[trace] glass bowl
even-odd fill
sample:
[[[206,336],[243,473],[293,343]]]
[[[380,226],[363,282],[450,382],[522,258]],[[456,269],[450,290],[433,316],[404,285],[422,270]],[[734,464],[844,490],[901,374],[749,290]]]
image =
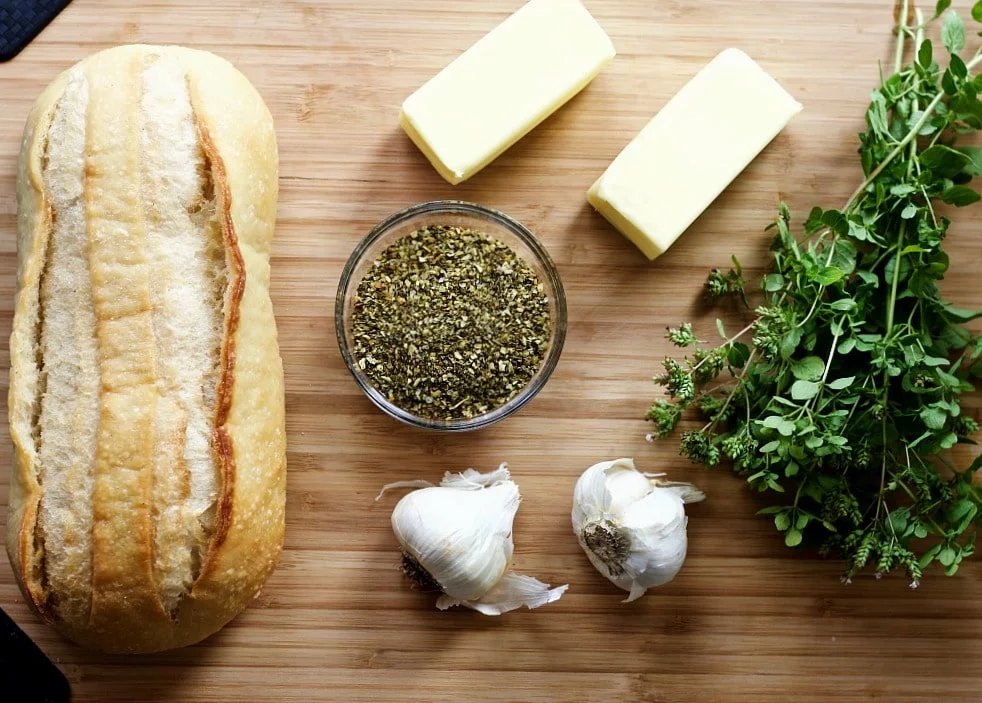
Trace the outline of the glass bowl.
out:
[[[361,389],[376,406],[390,416],[412,426],[429,430],[459,432],[487,427],[513,414],[531,400],[543,387],[557,365],[565,339],[567,323],[566,299],[557,269],[545,249],[527,228],[507,215],[476,204],[460,201],[433,201],[415,205],[394,214],[379,224],[358,244],[344,267],[336,296],[335,321],[340,350],[348,369]],[[437,225],[460,226],[480,231],[512,248],[537,274],[548,300],[551,327],[549,344],[538,370],[522,390],[505,403],[481,415],[457,420],[438,420],[420,417],[397,406],[375,388],[354,357],[351,320],[357,290],[363,277],[382,252],[399,239],[423,227]]]

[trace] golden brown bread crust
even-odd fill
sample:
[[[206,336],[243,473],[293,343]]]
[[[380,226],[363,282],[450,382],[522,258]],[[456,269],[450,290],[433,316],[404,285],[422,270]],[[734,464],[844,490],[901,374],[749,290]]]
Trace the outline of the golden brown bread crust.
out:
[[[39,290],[52,229],[52,208],[43,177],[43,162],[51,120],[69,77],[66,71],[39,96],[25,128],[18,183],[18,284],[11,341],[10,424],[14,455],[6,542],[14,572],[27,599],[43,618],[78,643],[107,651],[150,652],[192,644],[217,631],[255,597],[278,560],[283,541],[285,497],[285,438],[282,370],[269,291],[269,256],[277,199],[277,151],[271,116],[253,86],[227,62],[208,53],[179,47],[122,46],[95,54],[71,69],[83,71],[93,95],[88,113],[85,158],[86,217],[102,385],[98,442],[92,487],[91,582],[78,585],[92,591],[89,617],[64,617],[55,604],[69,594],[50,592],[45,578],[44,543],[38,532],[38,510],[45,489],[39,481],[37,438]],[[155,448],[153,417],[160,396],[153,382],[154,366],[147,263],[138,187],[127,193],[120,182],[139,183],[138,123],[139,77],[148,55],[173,57],[185,74],[198,137],[210,165],[228,272],[211,452],[220,478],[214,524],[195,579],[173,614],[165,608],[154,572],[153,455]]]

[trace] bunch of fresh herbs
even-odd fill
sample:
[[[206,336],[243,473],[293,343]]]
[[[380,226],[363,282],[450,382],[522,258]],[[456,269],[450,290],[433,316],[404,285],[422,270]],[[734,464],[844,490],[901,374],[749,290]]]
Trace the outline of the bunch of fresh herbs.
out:
[[[982,340],[963,325],[980,314],[956,308],[944,299],[938,286],[950,263],[942,246],[950,221],[934,209],[938,202],[961,207],[981,199],[968,183],[982,172],[982,150],[955,144],[960,137],[982,130],[982,76],[972,72],[982,61],[982,50],[963,60],[966,26],[945,0],[937,3],[934,20],[943,17],[941,34],[948,66],[940,67],[922,15],[903,1],[899,10],[894,72],[872,94],[859,149],[864,179],[843,209],[812,209],[799,236],[792,233],[791,211],[783,204],[773,228],[773,270],[760,281],[764,299],[750,325],[729,339],[712,348],[701,347],[690,324],[668,332],[677,347],[693,349],[687,357],[665,359],[665,373],[655,379],[670,397],[656,402],[647,414],[657,439],[671,435],[685,410],[694,406],[706,417],[705,427],[681,434],[681,454],[710,468],[726,459],[758,491],[773,494],[776,504],[759,511],[771,517],[790,548],[808,538],[821,542],[822,554],[838,553],[846,561],[846,579],[869,567],[878,575],[902,568],[916,587],[926,566],[937,560],[950,576],[973,551],[982,491],[973,481],[982,457],[964,469],[952,465],[948,451],[980,428],[961,408],[962,393],[974,390],[969,378],[982,376]],[[735,295],[746,301],[744,274],[734,258],[734,270],[713,272],[706,284],[711,298]],[[913,43],[914,61],[904,66],[905,47]],[[982,22],[981,1],[972,10],[973,19]],[[738,341],[749,333],[752,345]]]

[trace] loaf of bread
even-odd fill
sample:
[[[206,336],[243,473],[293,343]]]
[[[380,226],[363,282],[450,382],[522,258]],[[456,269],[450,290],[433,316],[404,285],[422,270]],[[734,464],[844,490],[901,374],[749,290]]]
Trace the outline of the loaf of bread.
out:
[[[124,46],[97,53],[60,75],[37,100],[26,126],[19,167],[18,276],[11,349],[9,416],[14,456],[7,530],[7,549],[22,592],[40,616],[77,643],[107,651],[150,652],[192,644],[217,631],[252,600],[274,568],[282,547],[285,504],[284,386],[269,288],[269,253],[276,212],[278,156],[271,116],[254,87],[229,63],[209,53],[178,47]]]

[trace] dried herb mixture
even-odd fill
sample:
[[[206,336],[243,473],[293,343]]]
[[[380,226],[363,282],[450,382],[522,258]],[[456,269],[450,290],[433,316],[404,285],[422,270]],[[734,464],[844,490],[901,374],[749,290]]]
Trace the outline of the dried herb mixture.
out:
[[[355,360],[374,386],[395,405],[422,418],[447,421],[476,417],[508,402],[528,384],[539,368],[549,344],[551,325],[548,299],[535,271],[512,249],[496,239],[472,229],[437,225],[420,229],[400,239],[383,251],[358,285],[352,318]]]

